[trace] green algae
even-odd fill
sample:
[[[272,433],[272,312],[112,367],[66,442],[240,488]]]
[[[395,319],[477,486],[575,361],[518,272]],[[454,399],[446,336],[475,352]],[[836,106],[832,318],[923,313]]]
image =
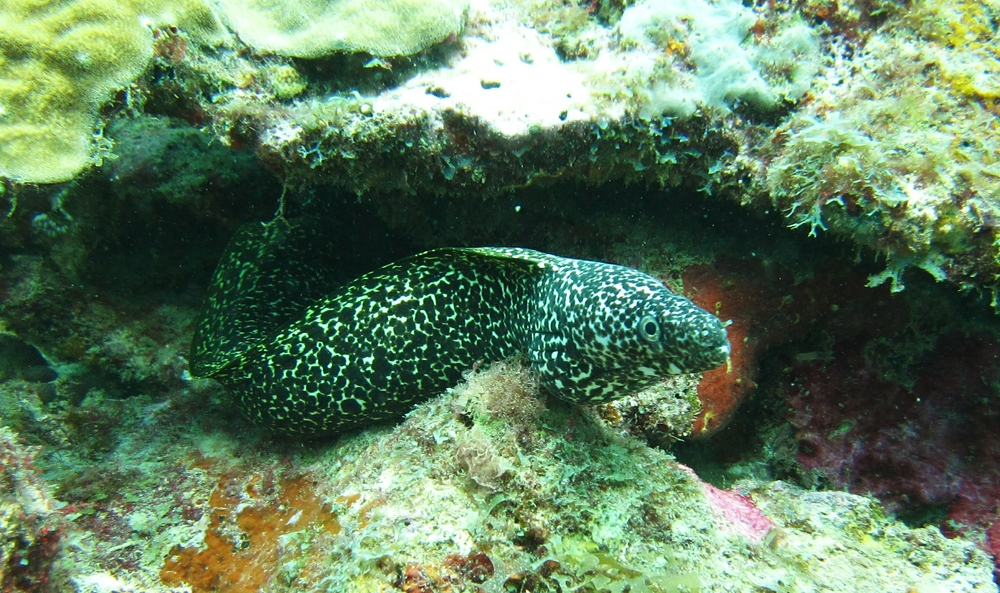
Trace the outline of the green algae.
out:
[[[872,286],[891,280],[894,291],[903,289],[902,272],[909,267],[921,268],[939,280],[949,280],[964,288],[993,286],[990,279],[999,269],[993,257],[1000,186],[1000,146],[997,142],[994,98],[999,63],[989,45],[998,8],[990,3],[959,3],[945,7],[922,1],[906,12],[898,12],[859,46],[849,62],[840,59],[814,91],[815,100],[777,129],[765,151],[768,163],[765,185],[775,206],[784,212],[791,226],[808,228],[810,235],[828,229],[874,249],[887,257],[886,272],[872,276]]]

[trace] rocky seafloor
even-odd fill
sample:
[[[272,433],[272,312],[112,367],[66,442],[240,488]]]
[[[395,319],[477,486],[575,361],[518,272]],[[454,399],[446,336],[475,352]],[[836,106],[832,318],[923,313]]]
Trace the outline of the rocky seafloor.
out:
[[[15,0],[0,7],[0,511],[0,591],[237,591],[576,592],[995,591],[1000,538],[1000,322],[996,315],[1000,65],[994,44],[1000,8],[996,3],[611,1],[428,2],[425,14],[406,2],[284,2],[66,0],[46,4]],[[241,224],[321,215],[328,229],[323,243],[341,282],[402,256],[442,245],[514,245],[641,268],[728,322],[732,356],[724,368],[672,379],[646,392],[596,407],[570,405],[542,393],[519,359],[479,368],[399,421],[316,441],[273,437],[244,420],[219,384],[190,376],[188,364],[192,332],[215,265]],[[339,34],[322,33],[351,14],[370,15]]]

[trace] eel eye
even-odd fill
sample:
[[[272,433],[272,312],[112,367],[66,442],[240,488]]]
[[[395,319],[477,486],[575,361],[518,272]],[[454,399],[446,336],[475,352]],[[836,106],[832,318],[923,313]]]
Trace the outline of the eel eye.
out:
[[[661,332],[659,324],[653,316],[645,316],[640,321],[640,332],[643,338],[654,343],[659,341]]]

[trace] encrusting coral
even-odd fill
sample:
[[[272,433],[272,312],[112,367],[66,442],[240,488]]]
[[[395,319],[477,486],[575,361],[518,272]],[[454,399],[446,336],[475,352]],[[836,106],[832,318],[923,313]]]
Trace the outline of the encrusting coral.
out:
[[[619,32],[626,42],[655,48],[656,58],[641,52],[629,67],[633,76],[645,71],[649,77],[648,89],[639,90],[641,117],[651,119],[661,115],[690,117],[699,107],[727,111],[731,107],[743,101],[762,111],[773,110],[786,102],[795,103],[804,96],[820,68],[821,57],[815,31],[799,19],[774,19],[771,25],[775,30],[767,39],[751,35],[759,16],[739,2],[728,0],[711,3],[700,0],[645,0],[625,9],[618,26]]]
[[[589,587],[601,592],[712,593],[735,590],[855,590],[861,593],[908,590],[993,591],[990,559],[967,540],[947,540],[934,528],[913,529],[884,517],[874,499],[843,493],[806,492],[780,482],[745,482],[724,490],[704,483],[665,453],[604,424],[596,410],[544,399],[527,367],[516,359],[473,372],[458,387],[417,407],[402,424],[346,434],[336,442],[287,448],[256,440],[246,425],[224,417],[225,404],[207,382],[192,382],[160,403],[142,395],[90,412],[114,423],[115,437],[102,453],[78,445],[46,460],[47,476],[58,481],[60,503],[43,497],[45,512],[57,519],[57,531],[40,531],[30,578],[58,590],[94,593],[128,590],[257,591],[373,592],[410,591],[566,591]],[[14,487],[44,493],[45,484],[31,475],[30,460],[8,430],[4,460]],[[98,456],[76,468],[71,459]]]
[[[469,0],[283,0],[279,1],[245,0],[218,0],[224,18],[242,40],[257,51],[304,58],[324,56],[338,51],[363,52],[378,56],[410,55],[461,31]]]
[[[313,494],[331,501],[335,521],[306,500],[291,503],[282,517],[314,512],[311,526],[299,522],[267,533],[238,517],[237,538],[242,530],[252,549],[267,549],[266,540],[283,542],[267,564],[272,587],[345,592],[434,591],[559,591],[584,590],[652,593],[741,590],[849,586],[858,592],[941,588],[968,591],[991,591],[989,559],[968,542],[949,541],[933,529],[912,530],[885,518],[873,500],[842,493],[807,493],[781,483],[725,491],[704,484],[666,454],[604,426],[593,411],[539,398],[538,384],[520,361],[492,365],[441,397],[422,404],[400,426],[353,434],[292,470],[291,477],[306,472]],[[197,576],[200,562],[212,572],[215,560],[189,556],[188,579]],[[170,585],[195,584],[174,572],[172,558],[163,576]],[[216,502],[236,491],[222,482],[212,497]],[[204,542],[218,549],[210,540],[221,523],[214,519]],[[277,475],[270,481],[278,494],[287,487]],[[837,508],[852,509],[841,517]]]

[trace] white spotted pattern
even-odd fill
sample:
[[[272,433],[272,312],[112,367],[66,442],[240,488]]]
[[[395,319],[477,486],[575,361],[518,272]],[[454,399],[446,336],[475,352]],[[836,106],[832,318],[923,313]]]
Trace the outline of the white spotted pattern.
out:
[[[724,363],[728,354],[728,342],[720,321],[643,272],[616,265],[564,258],[524,249],[510,248],[438,249],[396,262],[359,278],[309,307],[289,325],[261,341],[211,375],[235,394],[242,409],[256,422],[278,432],[311,435],[327,434],[404,414],[417,402],[459,382],[462,372],[480,361],[493,361],[525,352],[544,386],[560,399],[583,403],[607,402],[648,387],[668,374],[703,371]]]

